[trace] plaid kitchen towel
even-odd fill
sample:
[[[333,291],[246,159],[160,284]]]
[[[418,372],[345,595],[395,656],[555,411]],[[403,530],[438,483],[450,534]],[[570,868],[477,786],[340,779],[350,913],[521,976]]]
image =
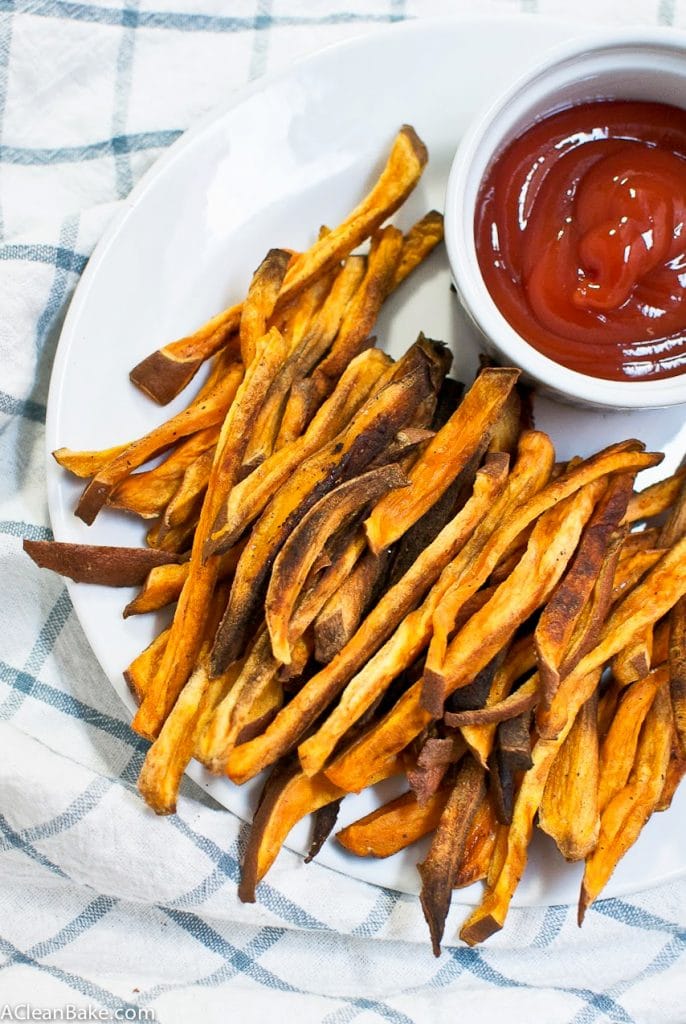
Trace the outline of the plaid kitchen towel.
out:
[[[176,816],[159,820],[144,807],[134,788],[146,745],[129,730],[126,714],[84,639],[61,580],[36,569],[21,552],[21,537],[50,537],[45,496],[44,425],[48,379],[64,312],[94,244],[138,178],[181,132],[236,87],[325,44],[403,18],[482,11],[572,16],[584,22],[686,24],[686,0],[352,0],[344,6],[325,0],[161,0],[0,0],[0,888],[0,1019],[50,1019],[26,1014],[62,1010],[64,1019],[258,1022],[271,1018],[315,1024],[493,1021],[683,1023],[686,1019],[686,879],[628,898],[598,902],[579,933],[573,908],[513,910],[506,928],[481,950],[449,945],[440,961],[432,957],[417,899],[354,881],[284,850],[252,907],[237,902],[236,883],[245,826],[186,780]],[[454,908],[446,934],[453,937],[462,908]]]

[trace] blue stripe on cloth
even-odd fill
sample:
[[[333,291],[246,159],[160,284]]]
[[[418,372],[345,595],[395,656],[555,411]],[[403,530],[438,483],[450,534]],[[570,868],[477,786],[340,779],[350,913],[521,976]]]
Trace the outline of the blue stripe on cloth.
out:
[[[257,963],[254,957],[230,943],[205,921],[198,916],[189,912],[160,907],[164,914],[170,918],[174,923],[207,949],[219,956],[239,972],[266,987],[292,993],[304,994],[303,990],[291,984]]]
[[[0,682],[5,682],[24,696],[29,696],[67,715],[80,720],[137,749],[149,746],[147,742],[133,733],[128,725],[122,720],[114,718],[77,699],[71,695],[42,682],[28,672],[17,669],[0,660]],[[0,719],[11,717],[12,712],[8,713],[9,697],[0,708]]]
[[[266,68],[269,40],[269,34],[263,30],[271,24],[273,0],[258,0],[256,13],[253,24],[254,34],[252,51],[248,77],[251,81],[262,75]]]
[[[544,948],[550,945],[560,932],[570,912],[570,907],[564,906],[551,906],[546,909],[539,931],[532,941],[531,946],[535,948]]]
[[[656,931],[662,931],[678,937],[686,943],[686,927],[679,926],[626,901],[618,899],[609,899],[599,901],[593,905],[592,909],[596,912],[633,927],[645,930]]]
[[[24,539],[35,540],[53,540],[53,535],[52,530],[48,527],[27,523],[23,521],[11,520],[0,520],[0,534],[3,534]]]
[[[389,919],[395,907],[402,897],[400,893],[394,890],[381,889],[366,919],[352,929],[351,934],[360,937],[368,937],[376,934]]]
[[[0,12],[14,11],[40,17],[55,18],[118,26],[126,26],[130,15],[123,9],[70,2],[66,0],[0,0]],[[162,11],[140,11],[137,18],[138,27],[194,32],[236,33],[253,29],[255,22],[254,17],[210,15]],[[269,26],[343,25],[348,24],[387,23],[396,19],[390,13],[381,11],[377,13],[336,12],[327,15],[275,16],[270,19]]]
[[[22,839],[31,844],[43,839],[49,839],[73,827],[100,802],[102,798],[110,789],[112,785],[112,781],[103,777],[98,777],[85,788],[66,809],[46,822],[23,829],[20,834]]]
[[[444,987],[461,974],[465,969],[469,970],[481,980],[500,988],[527,988],[525,984],[503,974],[492,967],[478,950],[454,947],[447,950],[450,959],[428,983],[432,987]],[[580,988],[561,986],[549,986],[550,990],[578,997],[586,1004],[580,1013],[593,1012],[602,1012],[610,1014],[608,1019],[626,1024],[636,1024],[620,1005],[607,995]],[[575,1017],[574,1024],[581,1024]]]
[[[31,844],[25,841],[17,831],[8,822],[4,815],[0,814],[0,852],[12,849],[20,851],[48,870],[66,879],[67,875],[62,869],[39,851]]]
[[[246,944],[244,952],[252,958],[258,958],[274,946],[286,933],[286,929],[269,926],[262,929]],[[218,985],[230,980],[239,973],[239,969],[230,962],[224,962],[220,967],[194,980],[194,986],[210,987]],[[187,988],[188,982],[184,980],[174,983],[159,984],[149,989],[143,990],[140,997],[141,1004],[148,1005],[160,996],[181,989]]]
[[[68,249],[45,244],[13,244],[7,243],[0,246],[0,261],[22,261],[39,263],[56,266],[78,275],[82,273],[89,258]]]
[[[117,57],[113,113],[112,118],[112,130],[113,138],[122,135],[126,128],[133,70],[133,62],[136,39],[136,28],[138,24],[138,0],[132,0],[122,10],[124,31],[121,36]],[[118,150],[115,154],[115,170],[117,194],[120,199],[125,198],[133,187],[133,173],[129,153]]]
[[[62,982],[78,992],[103,1006],[112,1010],[128,1010],[134,1012],[138,1009],[136,1005],[97,985],[85,978],[71,973],[53,965],[43,963],[23,952],[6,939],[0,936],[0,950],[8,959],[0,968],[2,970],[17,964],[34,968],[51,976]],[[129,1019],[139,1019],[133,1017]]]
[[[36,324],[36,345],[38,352],[42,350],[49,330],[56,317],[62,312],[68,284],[69,275],[67,270],[58,263],[55,268],[53,280],[46,304]],[[78,234],[79,216],[75,215],[65,219],[60,231],[59,244],[60,248],[73,252]],[[53,342],[56,346],[56,336]]]
[[[117,134],[108,139],[73,147],[38,147],[34,148],[0,145],[0,162],[23,166],[85,162],[123,154],[139,152],[157,148],[167,148],[184,133],[177,129],[164,130],[125,134]]]
[[[97,923],[119,903],[112,897],[99,895],[86,906],[83,911],[75,917],[63,927],[51,938],[40,942],[25,951],[25,955],[37,959],[41,959],[63,948]]]
[[[46,415],[46,406],[29,399],[18,399],[0,390],[0,413],[10,416],[20,416],[30,421],[40,423],[45,423]]]
[[[263,880],[257,888],[257,901],[279,917],[298,927],[321,930],[328,930],[328,926],[314,917]],[[172,816],[169,820],[176,827],[200,849],[217,866],[214,870],[237,885],[240,872],[238,858],[234,853],[224,850],[207,837],[196,832],[184,821],[177,816]]]
[[[659,951],[649,964],[637,974],[612,986],[606,994],[615,999],[647,978],[667,970],[681,958],[686,948],[686,934],[683,930],[632,904],[618,900],[601,900],[596,909],[601,909],[601,912],[609,911],[608,916],[621,923],[639,929],[647,929],[651,931],[670,931],[674,928],[676,933]],[[597,1007],[587,1007],[574,1017],[570,1024],[592,1024],[598,1017],[600,1012]]]

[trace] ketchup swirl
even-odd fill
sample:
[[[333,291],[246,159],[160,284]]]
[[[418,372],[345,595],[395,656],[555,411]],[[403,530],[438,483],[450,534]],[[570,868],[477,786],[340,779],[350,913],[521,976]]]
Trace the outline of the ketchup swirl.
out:
[[[569,108],[535,124],[497,157],[484,176],[477,205],[475,236],[479,263],[488,290],[510,324],[539,351],[571,369],[605,379],[639,381],[671,377],[686,370],[686,111],[658,103],[599,101]]]

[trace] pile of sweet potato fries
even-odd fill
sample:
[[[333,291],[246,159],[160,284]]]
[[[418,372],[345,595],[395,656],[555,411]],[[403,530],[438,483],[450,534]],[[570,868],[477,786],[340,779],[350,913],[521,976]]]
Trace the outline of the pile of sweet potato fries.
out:
[[[220,313],[197,332],[154,353],[132,370],[131,380],[162,405],[178,394],[207,360],[208,376],[186,409],[138,440],[103,451],[55,451],[59,465],[88,481],[75,512],[89,525],[105,505],[149,520],[146,550],[25,541],[34,561],[79,581],[141,587],[123,614],[135,615],[175,605],[172,622],[125,671],[138,705],[132,728],[152,742],[138,784],[143,797],[157,813],[173,813],[180,779],[191,758],[240,784],[270,769],[245,855],[240,896],[249,902],[296,821],[314,812],[313,856],[333,828],[341,799],[392,775],[406,775],[408,792],[339,832],[337,840],[354,855],[385,857],[432,833],[429,853],[420,865],[421,901],[438,955],[453,888],[485,879],[484,898],[461,928],[462,940],[477,944],[502,926],[526,860],[536,818],[568,860],[584,860],[580,920],[652,813],[667,807],[686,768],[686,474],[681,472],[637,493],[635,475],[662,460],[634,439],[562,464],[547,434],[534,430],[518,370],[485,365],[467,391],[447,376],[453,359],[445,345],[420,337],[397,362],[375,346],[372,331],[383,302],[442,239],[441,215],[429,212],[406,234],[386,223],[419,181],[428,153],[412,128],[401,128],[375,186],[338,228],[323,229],[309,251],[271,250],[257,270],[243,302]]]

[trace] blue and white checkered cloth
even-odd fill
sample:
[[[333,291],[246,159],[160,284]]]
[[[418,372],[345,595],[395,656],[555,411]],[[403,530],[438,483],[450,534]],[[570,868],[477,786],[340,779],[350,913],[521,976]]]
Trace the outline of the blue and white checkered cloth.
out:
[[[642,1024],[686,1021],[686,880],[625,899],[598,902],[579,933],[573,908],[513,910],[504,931],[479,950],[452,945],[434,961],[417,899],[354,881],[284,850],[253,907],[237,902],[236,883],[245,826],[186,780],[176,816],[157,820],[134,790],[146,745],[129,730],[126,713],[88,648],[61,580],[38,571],[21,552],[21,537],[49,538],[44,479],[44,420],[48,380],[63,314],[95,242],[136,180],[181,131],[243,83],[324,44],[405,17],[488,10],[574,16],[584,21],[686,23],[686,0],[351,0],[343,7],[330,0],[128,0],[0,0],[0,1007],[96,1007],[121,1020],[150,1009],[163,1022],[297,1020],[304,1023],[493,1021],[590,1024],[600,1020]],[[453,937],[463,908],[455,908],[445,934]]]

